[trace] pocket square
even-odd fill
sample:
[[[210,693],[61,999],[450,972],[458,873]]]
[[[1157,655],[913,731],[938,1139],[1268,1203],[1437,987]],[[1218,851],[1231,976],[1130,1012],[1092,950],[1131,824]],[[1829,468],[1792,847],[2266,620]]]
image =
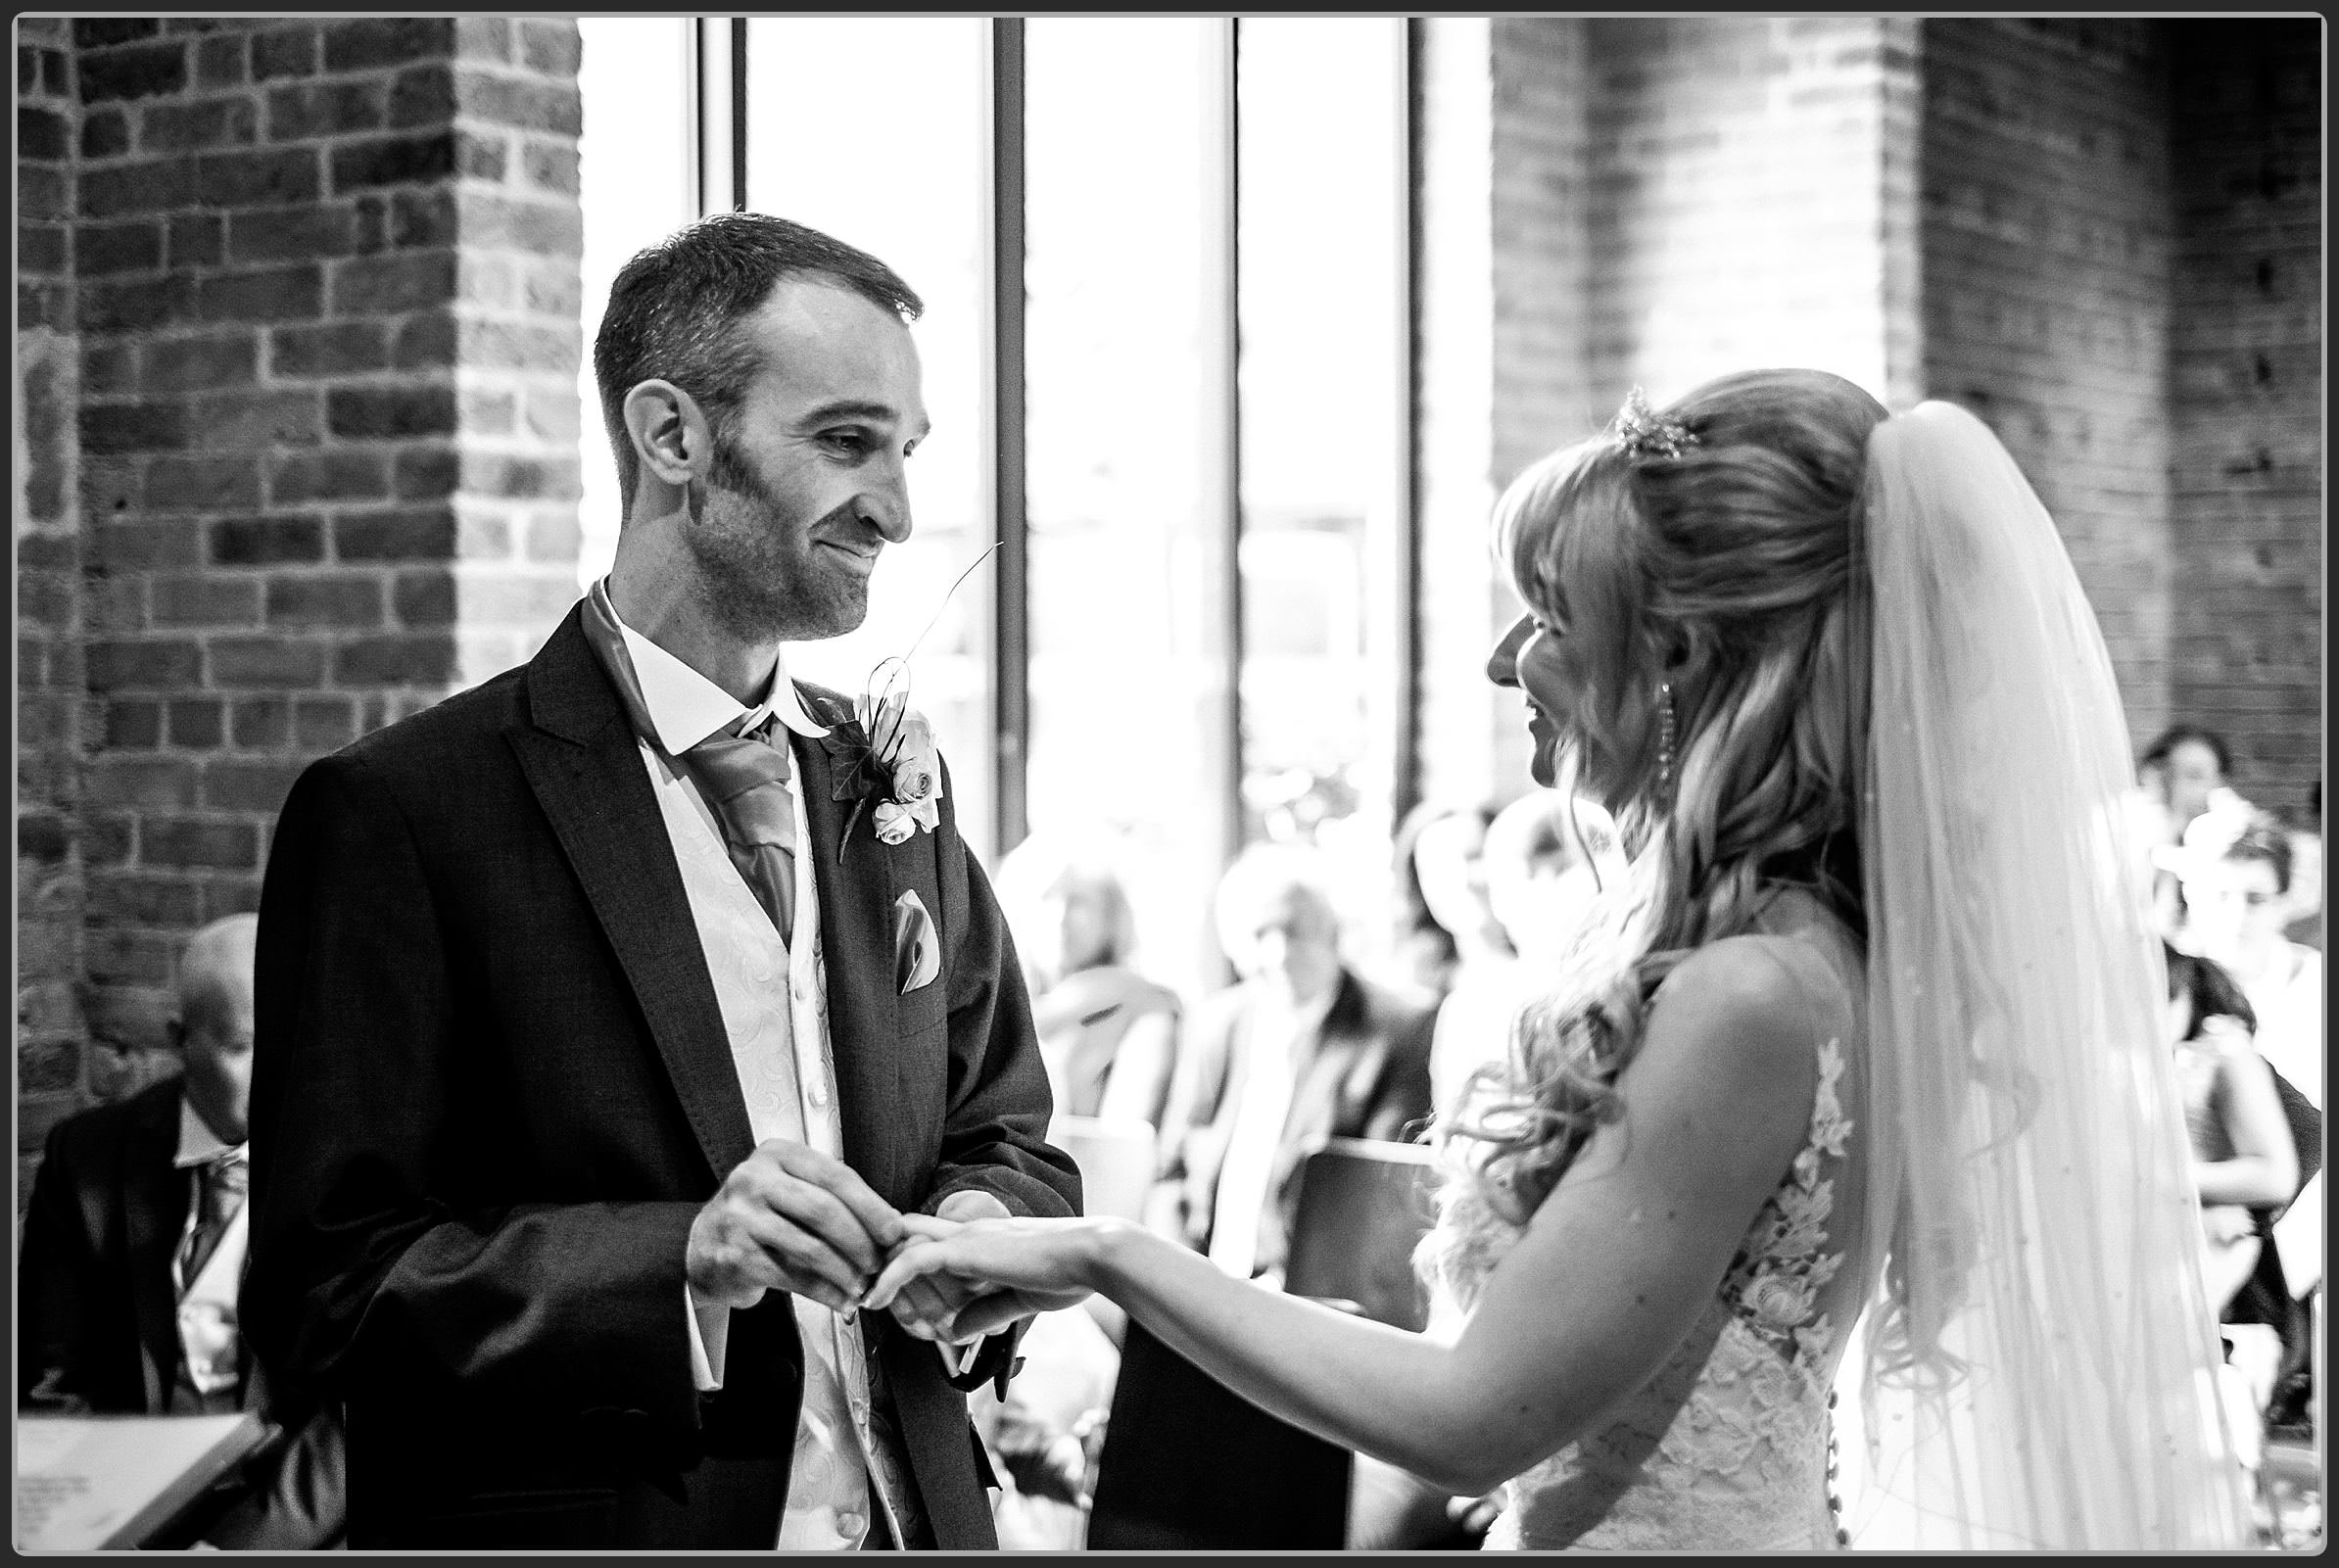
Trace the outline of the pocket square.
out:
[[[905,994],[931,983],[940,972],[938,938],[932,921],[915,890],[904,891],[893,905],[893,930],[896,965],[897,994]]]

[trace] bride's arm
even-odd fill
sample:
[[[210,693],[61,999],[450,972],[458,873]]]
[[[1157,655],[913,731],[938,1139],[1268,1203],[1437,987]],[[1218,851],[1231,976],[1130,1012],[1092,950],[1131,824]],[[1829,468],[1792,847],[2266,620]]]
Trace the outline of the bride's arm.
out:
[[[1461,1496],[1483,1493],[1580,1436],[1617,1400],[1650,1376],[1706,1306],[1758,1210],[1801,1147],[1817,1079],[1811,1014],[1789,975],[1757,943],[1721,942],[1681,965],[1650,1011],[1641,1051],[1621,1078],[1622,1117],[1599,1129],[1489,1282],[1476,1311],[1454,1343],[1441,1343],[1231,1279],[1203,1258],[1127,1224],[1085,1223],[1070,1234],[1024,1226],[1023,1235],[1062,1237],[1064,1282],[1100,1291],[1214,1377],[1294,1424],[1409,1470]],[[969,1231],[957,1260],[1022,1268],[1003,1231],[988,1258]]]

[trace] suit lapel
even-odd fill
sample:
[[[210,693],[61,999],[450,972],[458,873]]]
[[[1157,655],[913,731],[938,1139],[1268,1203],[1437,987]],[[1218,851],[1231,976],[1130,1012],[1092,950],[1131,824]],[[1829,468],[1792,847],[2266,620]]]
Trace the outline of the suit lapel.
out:
[[[1280,1144],[1276,1170],[1277,1190],[1289,1179],[1308,1151],[1327,1138],[1353,1134],[1358,1123],[1352,1108],[1356,1078],[1365,1069],[1365,1059],[1375,1051],[1363,996],[1353,975],[1343,971],[1333,1005],[1318,1027],[1318,1040],[1295,1085]]]
[[[877,838],[867,810],[845,831],[855,802],[835,800],[835,767],[823,741],[791,736],[791,751],[802,784],[819,905],[831,1051],[838,1080],[839,1119],[845,1160],[888,1201],[906,1201],[895,1189],[894,1111],[903,1092],[898,1073],[898,1005],[893,983],[892,905],[898,893],[889,857]],[[807,710],[817,722],[834,727],[850,717],[849,707],[833,693],[799,686]]]
[[[515,726],[506,736],[634,990],[699,1147],[718,1181],[752,1151],[754,1142],[711,978],[663,818],[623,708],[579,628],[579,611],[573,610],[527,670],[533,726]]]
[[[177,1092],[146,1096],[128,1132],[122,1176],[123,1239],[150,1414],[164,1411],[179,1361],[175,1295],[170,1266],[185,1227],[191,1194],[191,1175],[175,1167],[180,1096]]]

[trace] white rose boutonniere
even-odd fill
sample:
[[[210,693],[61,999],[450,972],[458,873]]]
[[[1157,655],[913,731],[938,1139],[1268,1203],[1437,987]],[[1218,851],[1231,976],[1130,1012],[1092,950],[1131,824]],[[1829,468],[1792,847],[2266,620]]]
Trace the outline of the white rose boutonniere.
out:
[[[907,705],[906,671],[893,659],[873,678],[873,688],[856,698],[853,718],[833,725],[823,743],[835,761],[834,799],[856,801],[842,838],[848,838],[861,814],[869,812],[877,837],[889,846],[905,842],[918,831],[935,832],[940,823],[941,771],[930,722]]]
[[[873,670],[867,687],[854,700],[852,717],[834,722],[822,743],[834,760],[834,800],[856,802],[839,838],[838,858],[864,811],[870,813],[876,837],[887,846],[905,843],[918,832],[938,831],[943,788],[940,759],[929,720],[908,705],[910,668],[908,653],[883,660]],[[951,593],[998,546],[994,545],[953,582]]]

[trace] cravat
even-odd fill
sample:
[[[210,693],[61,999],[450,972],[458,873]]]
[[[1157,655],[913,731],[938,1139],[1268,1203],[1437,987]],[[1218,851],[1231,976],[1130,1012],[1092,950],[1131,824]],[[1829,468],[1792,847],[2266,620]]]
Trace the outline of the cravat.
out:
[[[784,938],[792,938],[794,814],[788,784],[791,770],[786,736],[770,741],[777,721],[768,719],[758,732],[744,736],[721,733],[689,748],[678,760],[689,771],[723,829],[729,856]],[[655,747],[660,745],[622,634],[600,584],[585,598],[580,628],[612,683],[637,736]]]
[[[724,827],[728,853],[784,938],[790,939],[794,899],[794,806],[789,788],[790,764],[786,742],[775,744],[768,738],[777,721],[768,719],[757,730],[741,736],[721,733],[688,749],[682,759]]]
[[[248,1165],[244,1154],[231,1151],[197,1166],[196,1220],[183,1245],[180,1257],[180,1293],[194,1284],[244,1203],[248,1185]]]

